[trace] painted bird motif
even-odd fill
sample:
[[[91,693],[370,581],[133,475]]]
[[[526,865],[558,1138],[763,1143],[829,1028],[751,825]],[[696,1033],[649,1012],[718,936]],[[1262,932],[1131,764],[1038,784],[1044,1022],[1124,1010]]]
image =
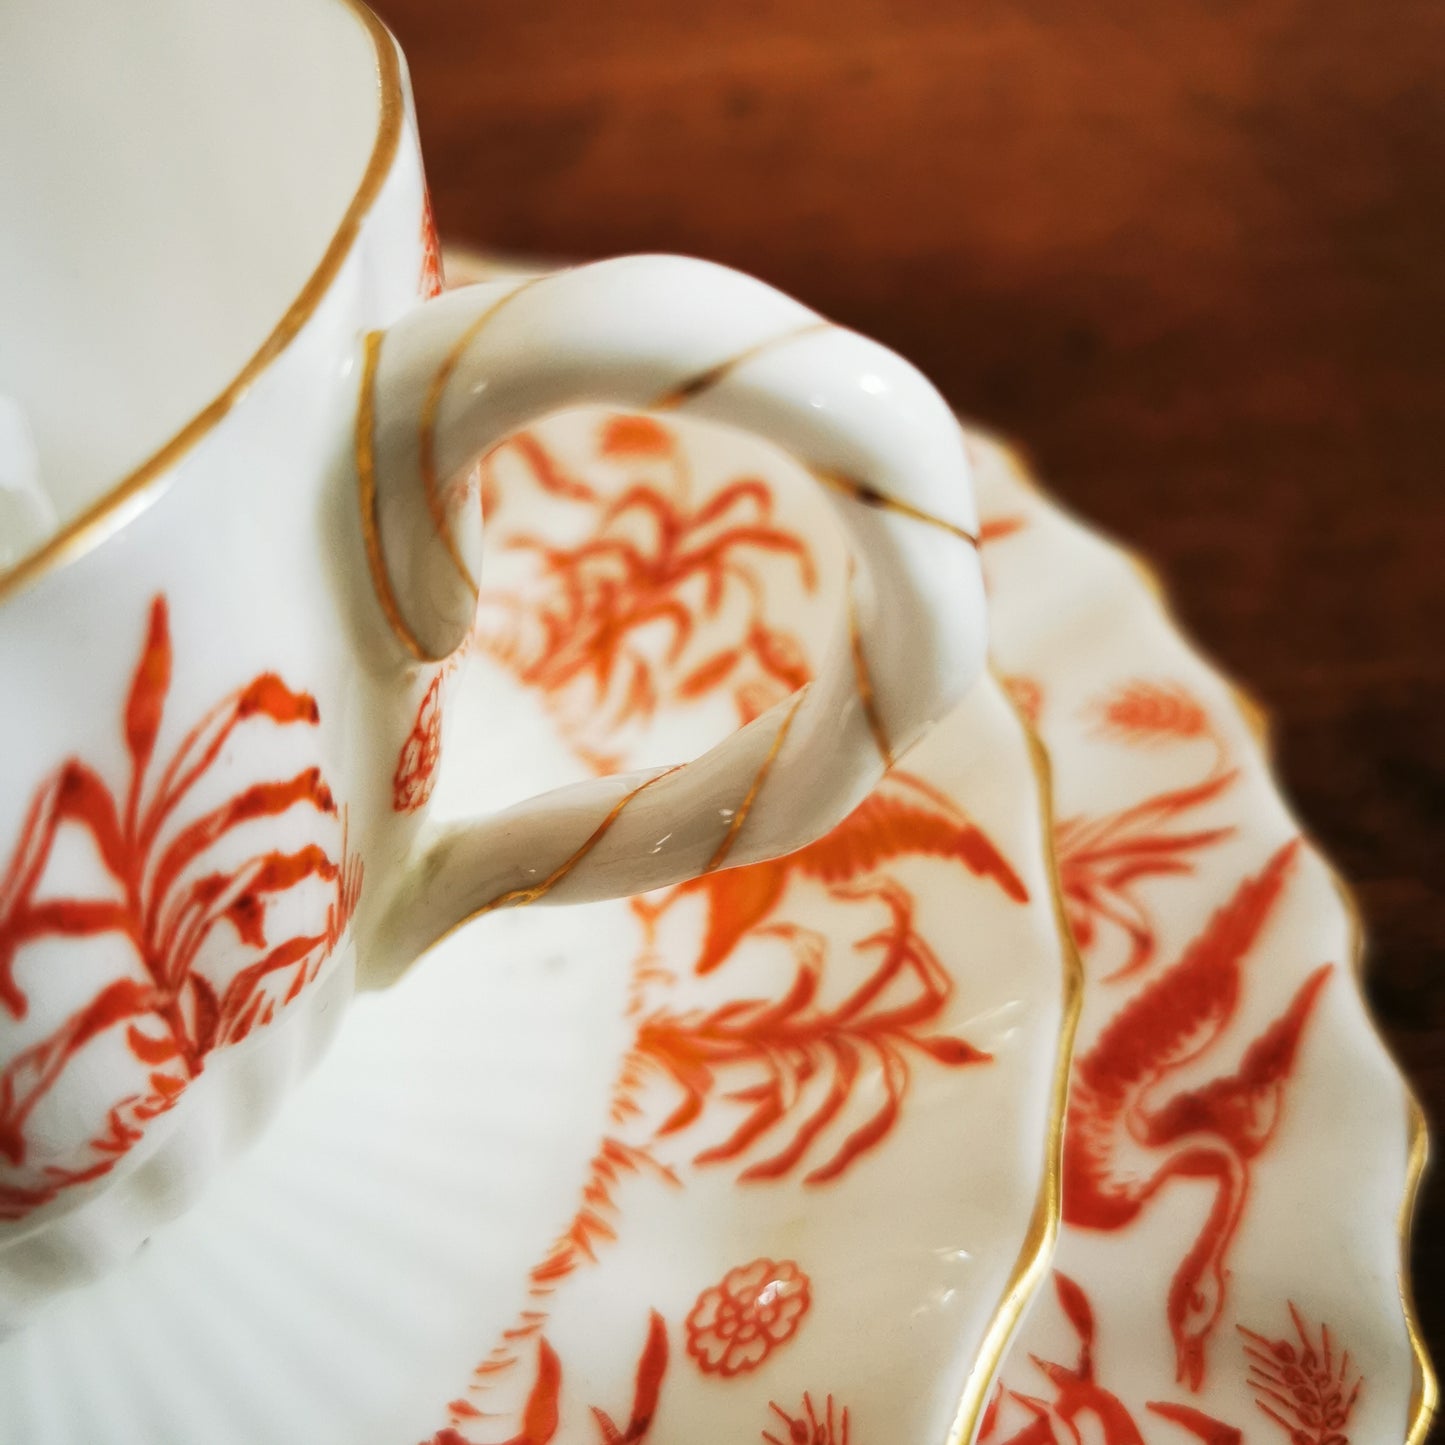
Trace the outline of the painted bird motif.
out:
[[[1205,1346],[1223,1311],[1227,1281],[1226,1256],[1247,1200],[1250,1163],[1267,1146],[1279,1121],[1286,1083],[1294,1069],[1302,1032],[1332,968],[1325,964],[1306,977],[1282,1014],[1248,1045],[1235,1072],[1164,1098],[1171,1076],[1215,1047],[1237,1010],[1242,990],[1242,970],[1282,895],[1298,854],[1298,840],[1281,847],[1258,874],[1245,880],[1173,965],[1127,1002],[1076,1065],[1064,1139],[1063,1218],[1073,1226],[1110,1231],[1127,1227],[1172,1179],[1211,1183],[1215,1195],[1206,1221],[1175,1272],[1165,1308],[1176,1351],[1177,1379],[1193,1390],[1201,1387],[1205,1370]]]
[[[896,858],[910,854],[956,860],[977,876],[995,881],[1014,902],[1028,902],[1028,890],[987,834],[942,793],[914,774],[895,770],[887,774],[876,790],[831,832],[798,852],[771,861],[700,876],[675,888],[666,904],[697,893],[706,899],[706,925],[695,972],[706,975],[724,963],[745,936],[764,922],[777,906],[794,874],[817,879],[829,886],[840,886]]]

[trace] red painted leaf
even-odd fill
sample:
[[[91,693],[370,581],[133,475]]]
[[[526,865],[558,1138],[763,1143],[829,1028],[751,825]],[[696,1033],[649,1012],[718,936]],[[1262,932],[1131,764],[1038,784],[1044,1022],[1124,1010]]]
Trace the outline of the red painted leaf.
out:
[[[1056,1292],[1060,1305],[1083,1345],[1092,1346],[1095,1335],[1095,1326],[1093,1312],[1087,1296],[1081,1287],[1067,1275],[1055,1269],[1053,1277]]]
[[[267,673],[258,677],[243,690],[238,697],[236,711],[238,719],[243,720],[261,714],[283,725],[298,722],[315,725],[319,720],[319,708],[314,698],[308,693],[291,691],[276,674]]]
[[[738,649],[732,648],[718,653],[706,660],[685,677],[678,685],[677,691],[679,698],[692,699],[705,694],[719,685],[736,666],[741,655]]]
[[[944,1064],[954,1066],[991,1061],[992,1056],[970,1044],[966,1040],[945,1036],[936,1036],[914,1039],[917,1046]]]
[[[157,1039],[145,1034],[134,1024],[127,1029],[127,1040],[132,1051],[141,1062],[149,1064],[162,1064],[177,1056],[179,1049],[173,1037],[168,1035]]]
[[[171,679],[172,655],[168,621],[168,607],[164,596],[157,596],[152,603],[147,634],[140,662],[135,673],[125,711],[125,734],[137,778],[144,772],[153,750],[159,730]]]

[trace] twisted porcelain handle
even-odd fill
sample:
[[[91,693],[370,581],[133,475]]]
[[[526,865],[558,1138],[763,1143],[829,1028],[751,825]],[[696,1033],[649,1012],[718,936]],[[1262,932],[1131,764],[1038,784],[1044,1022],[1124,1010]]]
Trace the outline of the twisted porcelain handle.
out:
[[[464,643],[474,621],[482,542],[477,509],[442,484],[512,433],[564,408],[592,404],[693,415],[754,431],[796,454],[823,488],[844,524],[855,559],[846,605],[815,680],[697,759],[676,768],[599,778],[549,792],[497,815],[420,830],[415,860],[383,916],[367,981],[384,982],[457,923],[497,907],[545,900],[574,902],[636,893],[798,849],[833,827],[866,796],[887,766],[962,697],[984,666],[986,631],[975,514],[961,432],[946,403],[913,367],[876,343],[837,327],[762,283],[706,262],[666,256],[637,256],[534,277],[469,287],[440,297],[369,340],[360,427],[362,521],[376,594],[400,644],[417,658],[439,660]]]

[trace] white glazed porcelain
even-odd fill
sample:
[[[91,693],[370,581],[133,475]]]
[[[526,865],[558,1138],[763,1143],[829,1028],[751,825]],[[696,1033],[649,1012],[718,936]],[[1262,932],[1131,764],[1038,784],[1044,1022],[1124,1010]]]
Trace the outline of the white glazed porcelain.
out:
[[[1056,861],[1086,977],[1065,1134],[1062,1229],[1053,1276],[1012,1348],[981,1439],[992,1445],[1070,1445],[1082,1428],[1109,1445],[1200,1439],[1212,1445],[1356,1445],[1424,1439],[1436,1396],[1435,1382],[1409,1308],[1406,1231],[1426,1148],[1423,1120],[1373,1026],[1360,987],[1360,921],[1342,886],[1291,816],[1270,773],[1258,710],[1185,643],[1156,600],[1157,583],[1134,559],[1058,511],[1004,450],[974,437],[995,665],[1037,728],[1052,761]]]
[[[690,1445],[705,1440],[818,1445],[1001,1442],[1285,1442],[1299,1422],[1271,1395],[1338,1382],[1347,1420],[1296,1437],[1352,1445],[1423,1436],[1434,1385],[1398,1293],[1403,1203],[1421,1164],[1404,1089],[1379,1050],[1349,971],[1339,966],[1317,998],[1230,1251],[1226,1310],[1204,1339],[1201,1389],[1178,1382],[1168,1289],[1208,1213],[1207,1180],[1175,1179],[1134,1226],[1091,1239],[1066,1222],[1058,1268],[1010,1347],[1019,1312],[1046,1273],[1059,1175],[1057,1074],[1070,960],[1047,910],[1039,781],[991,683],[900,764],[944,793],[947,806],[894,778],[856,820],[794,862],[743,870],[647,899],[490,918],[463,930],[389,996],[362,1000],[284,1120],[191,1211],[112,1277],[60,1301],[0,1351],[0,1441],[436,1445]],[[548,422],[496,454],[484,479],[495,528],[480,652],[455,680],[435,801],[442,812],[624,761],[657,746],[704,745],[786,690],[816,651],[841,559],[793,464],[755,441],[591,413]],[[975,436],[1004,683],[1052,742],[1060,874],[1091,972],[1081,1065],[1116,1004],[1164,973],[1235,881],[1206,870],[1210,849],[1268,857],[1291,830],[1233,693],[1182,641],[1133,564],[1026,487],[1003,453]],[[1232,1071],[1328,942],[1350,943],[1347,913],[1302,853],[1292,865],[1308,893],[1281,909],[1240,1001],[1224,1067],[1204,1054],[1202,1083]],[[799,1131],[838,1076],[838,1053],[823,1053],[772,1129],[739,1142],[735,1130],[796,1067],[810,1018],[835,1048],[893,1010],[906,1079],[892,1125],[826,1181],[808,1183],[876,1113],[897,1062],[862,1047],[841,1111],[810,1138]],[[941,973],[906,971],[850,1028],[838,1001],[874,978],[899,921]],[[1221,739],[1237,772],[1198,826],[1136,803],[1209,774]],[[703,573],[662,565],[708,535],[724,542],[728,583],[714,610]],[[683,604],[692,625],[682,651],[647,625],[650,577]],[[634,532],[607,504],[632,487],[651,493],[673,528]],[[1179,857],[1198,871],[1129,873],[1129,849],[1153,832]],[[621,529],[653,564],[619,589],[605,548]],[[739,485],[768,509],[717,525],[696,519]],[[1153,942],[1133,977],[1105,984],[1139,937]],[[919,1043],[952,1036],[992,1056],[929,1054]],[[1090,824],[1121,815],[1133,824],[1086,851]],[[1116,1036],[1147,1049],[1155,1034],[1128,1014]],[[519,775],[508,729],[537,738]],[[693,1058],[699,1111],[672,1065]],[[820,994],[799,997],[796,981],[816,963]],[[576,602],[577,634],[547,626]],[[1101,898],[1134,932],[1082,906]],[[1345,1181],[1352,1157],[1379,1170]],[[999,858],[1029,895],[1016,901]]]
[[[982,596],[965,454],[945,405],[917,373],[889,353],[728,270],[678,258],[635,258],[463,290],[439,300],[436,250],[399,55],[376,19],[348,0],[217,0],[104,10],[78,0],[36,0],[1,15],[0,180],[8,199],[0,253],[0,390],[32,431],[59,528],[0,575],[0,756],[0,1328],[59,1286],[128,1251],[266,1117],[330,1032],[358,967],[363,984],[388,983],[441,934],[465,918],[511,904],[613,897],[772,856],[808,842],[848,813],[900,752],[966,692],[984,662]],[[726,420],[770,435],[802,455],[848,530],[857,558],[817,677],[688,764],[689,748],[492,815],[435,819],[426,808],[444,687],[436,668],[467,637],[477,601],[480,531],[468,465],[514,429],[562,406],[600,399]]]
[[[1047,869],[1043,790],[1024,730],[994,683],[985,682],[912,752],[843,828],[799,854],[624,902],[489,916],[452,936],[392,992],[357,1001],[330,1052],[277,1123],[196,1205],[108,1278],[58,1300],[0,1351],[0,1441],[289,1445],[295,1441],[676,1441],[794,1439],[790,1421],[833,1421],[833,1441],[966,1439],[983,1411],[990,1369],[1046,1263],[1058,1205],[1055,1187],[1072,970]],[[671,750],[697,751],[765,711],[816,665],[846,572],[842,543],[797,465],[745,436],[586,411],[529,430],[492,456],[482,478],[491,543],[478,647],[461,670],[428,756],[441,762],[433,803],[441,817]]]

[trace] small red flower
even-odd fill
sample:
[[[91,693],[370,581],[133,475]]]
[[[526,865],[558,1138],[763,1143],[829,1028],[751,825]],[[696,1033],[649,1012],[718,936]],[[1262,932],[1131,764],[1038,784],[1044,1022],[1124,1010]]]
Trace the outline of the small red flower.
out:
[[[792,1337],[811,1304],[809,1279],[794,1262],[762,1258],[729,1271],[720,1283],[703,1291],[686,1320],[687,1347],[702,1372],[727,1378],[757,1368],[775,1348]]]

